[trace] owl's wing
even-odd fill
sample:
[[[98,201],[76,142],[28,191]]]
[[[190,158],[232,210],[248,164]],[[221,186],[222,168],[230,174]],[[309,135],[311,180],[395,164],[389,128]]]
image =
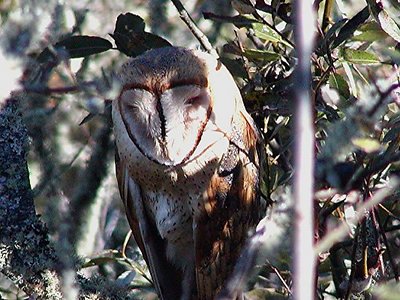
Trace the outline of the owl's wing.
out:
[[[196,253],[196,276],[198,295],[198,299],[213,299],[231,273],[244,245],[249,230],[257,224],[265,210],[265,206],[261,202],[259,194],[259,156],[260,138],[251,118],[245,113],[239,112],[233,122],[233,133],[230,139],[230,146],[221,160],[218,172],[213,177],[207,192],[207,197],[204,211],[196,221],[194,234]]]
[[[130,177],[127,169],[122,160],[120,160],[117,153],[116,158],[116,173],[121,197],[123,201],[130,226],[135,239],[149,268],[157,292],[162,299],[179,299],[181,292],[181,286],[180,284],[182,280],[180,272],[172,265],[168,262],[165,255],[166,251],[166,245],[159,235],[154,224],[150,220],[144,208],[140,186]]]

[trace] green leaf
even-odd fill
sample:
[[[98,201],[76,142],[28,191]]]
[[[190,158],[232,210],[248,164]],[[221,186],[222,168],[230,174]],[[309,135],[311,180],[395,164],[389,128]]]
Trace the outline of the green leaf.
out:
[[[273,61],[275,61],[279,59],[280,57],[280,55],[274,52],[264,50],[246,49],[245,50],[243,54],[246,57],[251,60]]]
[[[100,53],[108,50],[112,48],[111,42],[103,38],[95,36],[90,36],[81,35],[77,36],[72,36],[56,43],[53,47],[56,49],[63,49],[68,52],[69,58],[75,58],[86,57],[91,55]],[[54,58],[54,54],[47,48],[42,51],[38,57],[38,62],[44,62],[50,59]]]
[[[262,40],[267,41],[274,43],[282,43],[291,48],[292,48],[292,46],[282,38],[282,36],[275,30],[269,26],[263,24],[257,23],[252,25],[256,36]]]
[[[105,256],[100,256],[91,259],[85,262],[82,266],[82,268],[87,268],[87,267],[103,265],[103,264],[116,262],[122,260],[115,257]]]
[[[354,77],[349,65],[346,61],[342,61],[342,65],[345,72],[348,78],[350,84],[351,92],[352,95],[357,98],[358,92]]]
[[[377,140],[369,138],[356,138],[352,139],[353,146],[354,145],[360,149],[367,153],[372,153],[377,151],[380,150],[381,146],[379,142]]]
[[[338,74],[332,73],[329,78],[329,83],[330,87],[337,89],[337,90],[341,96],[342,96],[346,99],[348,99],[350,96],[349,86],[346,80],[342,76]]]
[[[342,48],[340,53],[343,59],[348,62],[350,63],[357,64],[373,64],[380,63],[380,61],[378,57],[374,54],[373,53],[361,50],[356,50],[348,48]]]
[[[378,13],[378,20],[383,30],[395,40],[400,43],[400,31],[399,27],[395,21],[391,18],[385,10],[383,10]]]
[[[358,31],[360,31],[360,34],[355,35],[351,40],[358,41],[374,42],[377,41],[382,40],[388,37],[388,35],[385,31],[381,29],[380,25],[374,21],[375,22],[369,22],[362,25],[358,28]]]

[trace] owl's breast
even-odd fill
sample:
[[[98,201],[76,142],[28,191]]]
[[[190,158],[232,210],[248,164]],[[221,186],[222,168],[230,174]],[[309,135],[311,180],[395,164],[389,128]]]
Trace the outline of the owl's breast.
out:
[[[167,255],[170,260],[174,262],[182,268],[185,268],[194,263],[194,252],[190,249],[194,249],[193,228],[194,220],[204,207],[204,195],[209,183],[209,179],[215,170],[214,164],[210,163],[204,167],[200,174],[195,174],[191,176],[184,176],[182,171],[173,175],[165,169],[158,174],[153,174],[145,173],[150,177],[159,179],[155,180],[149,180],[145,178],[138,179],[142,182],[142,193],[145,206],[150,218],[156,226],[160,237],[167,242]],[[158,177],[163,174],[162,178]]]
[[[154,173],[147,171],[139,175],[137,179],[144,195],[146,208],[154,221],[162,238],[165,238],[172,242],[180,239],[182,234],[188,230],[186,226],[190,227],[190,232],[192,229],[193,218],[201,211],[204,206],[204,195],[210,183],[210,179],[215,172],[216,166],[216,161],[210,161],[203,164],[202,169],[195,173],[189,175],[181,169],[175,170],[170,170],[167,168],[162,168],[156,169]]]
[[[184,164],[171,167],[160,164],[148,158],[142,152],[130,138],[116,106],[113,106],[113,116],[115,137],[119,158],[124,161],[130,177],[138,184],[146,211],[152,222],[156,227],[161,238],[167,241],[167,254],[173,262],[193,261],[193,253],[187,249],[193,249],[193,220],[204,211],[205,201],[207,201],[207,190],[214,175],[217,171],[221,158],[227,150],[229,143],[227,135],[215,129],[212,124],[207,126],[196,150]]]

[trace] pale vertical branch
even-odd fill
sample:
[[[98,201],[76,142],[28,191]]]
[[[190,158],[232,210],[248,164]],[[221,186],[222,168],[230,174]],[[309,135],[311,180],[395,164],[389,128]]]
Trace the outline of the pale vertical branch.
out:
[[[315,282],[315,259],[313,255],[313,196],[314,176],[313,172],[314,162],[314,142],[313,109],[310,95],[311,81],[311,65],[310,60],[313,47],[313,38],[315,18],[311,0],[295,1],[295,13],[296,17],[295,32],[295,38],[298,62],[295,72],[295,92],[296,98],[295,127],[295,172],[294,187],[295,209],[295,234],[294,257],[294,283],[293,293],[294,299],[314,299],[315,291],[314,280]]]

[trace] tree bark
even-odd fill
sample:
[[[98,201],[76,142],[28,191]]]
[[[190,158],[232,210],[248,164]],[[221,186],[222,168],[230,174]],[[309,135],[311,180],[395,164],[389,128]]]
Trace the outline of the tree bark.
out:
[[[55,253],[49,242],[47,229],[36,214],[29,179],[29,175],[27,163],[28,137],[26,128],[22,121],[21,115],[18,111],[17,99],[9,98],[0,108],[0,271],[12,280],[15,284],[29,295],[41,299],[62,299],[59,280],[55,268],[57,261]]]

